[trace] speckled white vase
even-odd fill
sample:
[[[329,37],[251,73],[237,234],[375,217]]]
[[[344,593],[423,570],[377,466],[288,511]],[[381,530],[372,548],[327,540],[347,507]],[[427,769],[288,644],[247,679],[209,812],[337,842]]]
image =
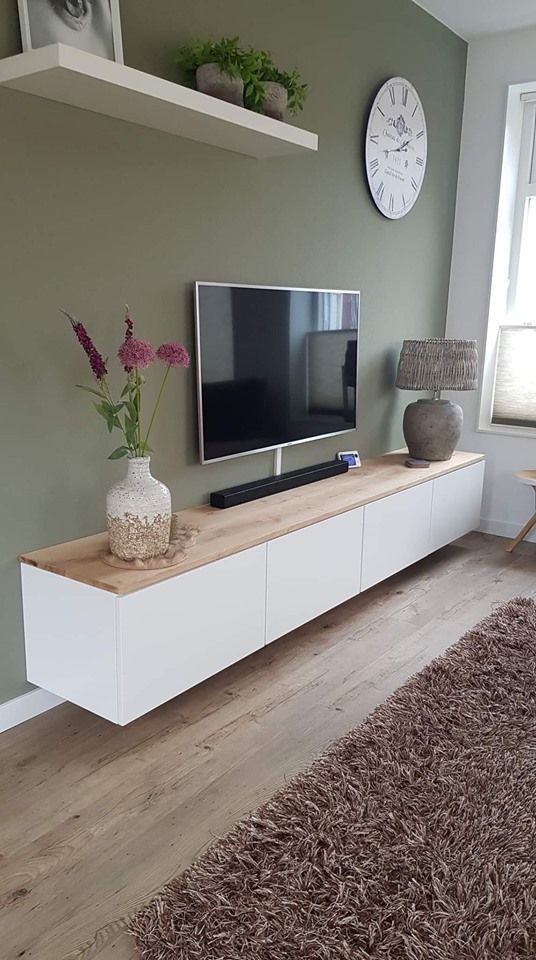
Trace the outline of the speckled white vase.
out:
[[[124,560],[146,560],[163,555],[169,548],[171,520],[171,497],[169,489],[150,474],[150,457],[129,458],[126,477],[108,491],[106,506],[110,553]]]

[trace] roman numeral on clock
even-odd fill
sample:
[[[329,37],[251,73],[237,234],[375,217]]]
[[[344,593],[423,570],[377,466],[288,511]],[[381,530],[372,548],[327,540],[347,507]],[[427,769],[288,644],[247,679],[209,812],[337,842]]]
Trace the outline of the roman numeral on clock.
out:
[[[382,181],[378,187],[376,191],[376,195],[379,202],[381,202],[383,198],[384,192],[384,182]]]
[[[370,141],[376,145],[378,145],[379,141],[379,134],[370,134],[370,138],[369,136]]]
[[[385,118],[385,114],[379,105],[378,104],[377,108],[381,115]]]
[[[416,135],[416,139],[418,140],[421,139],[424,135],[424,130],[422,130]]]
[[[407,107],[408,99],[408,94],[409,92],[407,87],[403,85],[402,90],[402,103],[404,107]]]
[[[418,188],[418,185],[415,179],[413,178],[411,178],[411,185],[415,192]]]
[[[421,167],[425,166],[424,165],[424,159],[420,157],[417,157],[415,163]]]
[[[389,212],[394,212],[394,197],[392,193],[390,194],[389,205]]]
[[[375,158],[370,161],[369,166],[369,170],[372,178],[373,177],[377,174],[380,165],[378,159]]]
[[[391,100],[391,104],[394,106],[396,102],[396,98],[395,91],[393,86],[389,86],[389,92]]]

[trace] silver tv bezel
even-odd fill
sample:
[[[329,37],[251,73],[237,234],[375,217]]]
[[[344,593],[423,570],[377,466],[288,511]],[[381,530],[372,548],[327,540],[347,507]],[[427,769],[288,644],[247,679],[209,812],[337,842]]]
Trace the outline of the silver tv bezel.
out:
[[[195,338],[197,390],[198,430],[199,456],[201,464],[205,465],[252,455],[256,453],[269,452],[301,444],[354,432],[357,428],[359,352],[361,297],[360,291],[322,288],[311,288],[222,282],[200,281],[195,281],[194,287],[195,305]],[[199,294],[200,287],[226,287],[265,290],[279,290],[289,292],[301,292],[347,294],[358,296],[357,355],[356,384],[355,397],[355,427],[346,428],[342,430],[253,449],[215,458],[205,459],[204,454],[203,410],[202,393],[200,320]]]

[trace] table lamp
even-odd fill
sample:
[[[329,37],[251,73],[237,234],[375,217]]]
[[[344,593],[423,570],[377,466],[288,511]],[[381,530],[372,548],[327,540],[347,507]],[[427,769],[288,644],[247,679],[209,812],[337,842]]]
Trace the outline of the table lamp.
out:
[[[459,405],[441,397],[440,392],[444,389],[462,391],[477,389],[478,366],[477,343],[473,340],[428,339],[424,340],[404,340],[400,356],[396,381],[397,388],[408,390],[433,391],[433,398],[419,400],[408,405],[404,413],[403,430],[410,457],[432,461],[442,461],[450,459],[460,438],[463,422],[463,411]]]

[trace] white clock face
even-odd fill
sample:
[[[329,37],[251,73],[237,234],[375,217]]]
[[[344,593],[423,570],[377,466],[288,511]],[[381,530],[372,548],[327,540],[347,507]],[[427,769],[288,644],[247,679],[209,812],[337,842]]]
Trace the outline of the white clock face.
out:
[[[404,216],[411,210],[417,199],[423,183],[427,158],[427,134],[425,117],[420,99],[414,87],[402,78],[393,78],[383,85],[376,96],[369,118],[366,136],[365,156],[368,181],[372,196],[379,210],[389,219],[398,219]]]

